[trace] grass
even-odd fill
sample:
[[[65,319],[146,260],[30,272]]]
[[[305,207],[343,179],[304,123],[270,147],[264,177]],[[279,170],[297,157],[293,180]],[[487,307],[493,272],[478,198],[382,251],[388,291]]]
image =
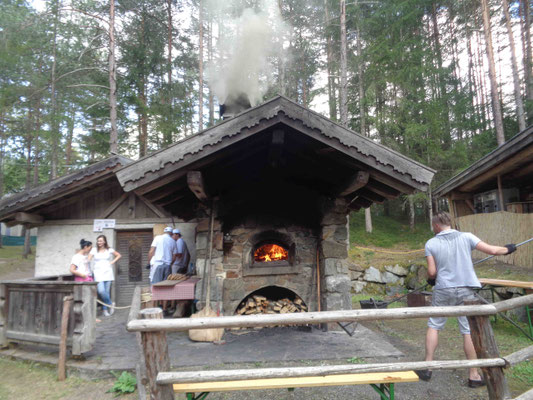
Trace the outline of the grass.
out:
[[[22,260],[23,246],[3,246],[0,250],[0,259],[18,259]],[[36,248],[34,247],[35,246],[31,247],[32,254],[29,255],[28,259],[34,259],[35,257]]]
[[[400,247],[413,250],[423,248],[426,241],[434,235],[430,230],[427,222],[415,224],[415,229],[411,231],[407,222],[402,222],[392,218],[381,215],[372,215],[373,232],[368,234],[365,230],[365,217],[363,211],[355,212],[350,215],[350,243],[356,244],[362,246],[373,246],[385,248]]]

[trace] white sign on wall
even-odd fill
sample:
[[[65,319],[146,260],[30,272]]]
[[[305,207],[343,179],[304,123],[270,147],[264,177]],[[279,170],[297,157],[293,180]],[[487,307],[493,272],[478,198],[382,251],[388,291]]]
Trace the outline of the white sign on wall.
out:
[[[115,219],[95,219],[93,223],[93,231],[96,232],[101,232],[104,230],[102,229],[114,228],[115,226]]]

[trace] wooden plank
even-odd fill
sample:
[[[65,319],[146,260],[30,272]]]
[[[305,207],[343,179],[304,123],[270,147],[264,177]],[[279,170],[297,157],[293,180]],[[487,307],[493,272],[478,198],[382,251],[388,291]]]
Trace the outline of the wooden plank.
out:
[[[381,196],[370,190],[365,187],[359,190],[352,194],[353,197],[359,196],[375,203],[382,203],[385,199],[385,197]]]
[[[17,212],[15,215],[15,220],[19,223],[23,223],[40,224],[44,221],[44,217],[41,216],[36,214],[32,214],[24,212]]]
[[[318,387],[369,384],[409,382],[416,382],[419,380],[417,375],[412,371],[407,372],[385,373],[351,374],[324,376],[289,378],[259,379],[246,380],[196,383],[178,384],[173,385],[174,392],[178,393],[193,392],[208,392],[254,390],[284,388],[307,387]]]
[[[479,359],[492,358],[500,357],[499,352],[490,322],[487,316],[474,316],[467,316],[470,327],[472,340]],[[494,367],[492,368],[482,368],[483,376],[486,383],[490,400],[502,400],[510,397],[505,376],[502,367]],[[482,304],[479,300],[469,301],[463,302],[468,305]]]
[[[272,141],[269,149],[268,158],[268,163],[273,167],[277,167],[279,163],[281,156],[283,152],[283,147],[285,139],[285,134],[283,130],[277,129],[272,132]]]
[[[363,208],[367,208],[371,206],[373,202],[373,201],[367,199],[361,196],[359,196],[352,200],[348,206],[351,210],[352,205],[358,207]]]
[[[340,187],[338,196],[340,197],[345,196],[357,191],[363,187],[368,183],[369,179],[369,171],[359,171]]]
[[[502,158],[500,163],[494,164],[492,168],[466,181],[458,186],[458,189],[464,192],[471,192],[486,182],[495,178],[499,175],[505,174],[512,171],[523,163],[525,163],[533,157],[533,145],[530,146],[515,154],[508,158]],[[486,166],[484,165],[480,170],[484,170]]]
[[[170,369],[170,363],[168,353],[168,348],[166,334],[163,332],[142,332],[141,335],[143,352],[144,354],[148,383],[150,394],[150,398],[154,400],[173,400],[174,396],[171,385],[161,385],[156,382],[157,374],[161,371],[165,371]],[[157,322],[163,320],[163,311],[159,308],[148,308],[140,311],[140,317]]]
[[[6,337],[12,341],[16,341],[37,343],[41,343],[54,345],[58,346],[60,343],[60,335],[47,335],[30,333],[16,330],[7,330]],[[68,345],[72,344],[71,338],[68,338],[67,341]]]
[[[128,197],[128,193],[123,193],[120,197],[113,202],[103,213],[102,211],[101,218],[99,219],[104,219],[106,218],[122,204]]]
[[[187,171],[187,182],[189,189],[193,192],[200,202],[205,203],[209,198],[208,192],[202,175],[201,171]]]
[[[466,193],[459,191],[454,191],[448,196],[453,200],[470,200],[473,198],[473,194],[471,193]]]
[[[6,347],[8,344],[6,333],[8,320],[8,301],[7,297],[9,292],[8,293],[7,285],[3,284],[0,284],[0,347]]]
[[[158,216],[161,218],[164,218],[169,216],[167,215],[156,206],[149,201],[141,195],[137,195],[138,198],[152,211]]]
[[[63,306],[61,322],[61,329],[59,349],[58,368],[58,381],[64,381],[66,378],[66,366],[67,344],[68,324],[71,305],[73,301],[73,296],[66,296],[63,300]]]
[[[505,360],[498,358],[496,359],[470,360],[411,361],[407,361],[367,364],[359,364],[299,367],[263,368],[256,368],[225,370],[204,370],[190,371],[162,372],[158,374],[157,382],[162,384],[187,383],[199,383],[217,381],[242,381],[254,379],[292,378],[303,377],[329,376],[347,374],[380,373],[389,373],[410,371],[418,369],[447,370],[462,368],[492,367],[494,366],[505,367]]]
[[[480,283],[484,285],[488,285],[506,287],[512,287],[528,289],[533,289],[533,282],[529,281],[521,281],[507,280],[495,279],[483,278],[479,278]]]

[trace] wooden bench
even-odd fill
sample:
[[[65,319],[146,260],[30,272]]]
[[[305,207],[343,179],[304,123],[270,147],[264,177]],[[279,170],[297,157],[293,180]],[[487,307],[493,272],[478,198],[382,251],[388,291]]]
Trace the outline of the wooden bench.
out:
[[[186,393],[188,400],[204,400],[210,392],[231,391],[241,391],[267,389],[275,389],[286,388],[291,391],[298,387],[317,387],[370,384],[380,396],[381,400],[394,400],[394,384],[402,382],[417,382],[419,379],[413,370],[403,372],[373,373],[342,374],[338,375],[281,378],[258,379],[225,381],[214,381],[198,383],[187,383],[173,384],[173,389],[175,393]]]

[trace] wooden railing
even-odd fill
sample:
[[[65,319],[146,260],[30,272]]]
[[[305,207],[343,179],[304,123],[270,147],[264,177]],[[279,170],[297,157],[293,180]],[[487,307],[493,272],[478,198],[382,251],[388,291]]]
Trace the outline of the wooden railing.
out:
[[[79,355],[92,349],[96,338],[96,282],[79,282],[69,281],[71,275],[27,279],[21,280],[0,281],[0,346],[5,347],[11,342],[20,343],[28,343],[58,346],[60,342],[63,299],[67,296],[73,296],[68,328],[67,344],[71,349],[73,355]]]
[[[258,379],[265,378],[315,376],[365,372],[389,372],[425,369],[435,370],[480,367],[483,372],[490,400],[508,398],[503,369],[533,357],[533,345],[506,357],[500,357],[488,317],[497,313],[533,304],[533,294],[487,305],[477,304],[449,307],[426,307],[410,308],[332,311],[288,314],[262,314],[256,315],[185,319],[162,319],[162,311],[157,308],[141,309],[136,320],[132,312],[127,326],[127,331],[139,333],[145,367],[141,381],[148,383],[151,399],[169,400],[174,398],[171,384],[178,383]],[[328,366],[211,371],[169,372],[170,366],[166,336],[166,332],[185,331],[192,329],[251,327],[263,327],[279,325],[312,324],[437,317],[456,317],[467,316],[470,324],[472,337],[478,356],[478,360],[430,361]],[[134,299],[136,310],[140,309],[138,301]]]

